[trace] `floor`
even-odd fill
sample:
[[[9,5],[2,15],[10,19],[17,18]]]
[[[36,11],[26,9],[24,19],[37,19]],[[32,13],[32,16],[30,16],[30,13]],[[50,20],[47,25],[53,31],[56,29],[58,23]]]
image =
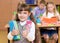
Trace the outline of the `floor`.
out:
[[[1,30],[0,31],[0,43],[8,43],[7,36],[7,31]]]

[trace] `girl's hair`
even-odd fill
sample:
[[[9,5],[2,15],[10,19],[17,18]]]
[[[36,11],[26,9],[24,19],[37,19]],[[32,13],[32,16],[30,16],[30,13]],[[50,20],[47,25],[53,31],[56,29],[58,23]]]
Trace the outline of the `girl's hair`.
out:
[[[29,6],[26,4],[21,4],[19,3],[17,7],[17,12],[26,11],[30,12]]]
[[[46,5],[46,17],[48,13],[48,4],[52,4],[54,6],[56,5],[52,2],[48,2]],[[56,10],[57,12],[56,7],[52,10],[54,11],[54,15],[56,15]]]
[[[46,5],[46,4],[45,0],[42,0],[38,3],[42,4]]]
[[[26,4],[21,4],[19,3],[17,7],[17,13],[20,13],[22,11],[28,11],[30,14],[30,9],[28,5]],[[30,16],[30,20],[31,20],[36,24],[33,14],[31,12]],[[18,14],[16,14],[16,21],[20,21],[18,17]]]

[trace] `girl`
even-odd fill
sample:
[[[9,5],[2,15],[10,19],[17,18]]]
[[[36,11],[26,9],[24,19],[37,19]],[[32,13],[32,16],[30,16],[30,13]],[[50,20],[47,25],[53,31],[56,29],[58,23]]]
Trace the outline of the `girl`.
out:
[[[13,43],[29,43],[35,40],[35,24],[36,24],[34,19],[32,14],[31,16],[30,13],[31,15],[29,8],[26,4],[20,4],[22,5],[18,4],[17,10],[16,19],[15,19],[17,22],[18,26],[18,30],[14,30],[13,28],[13,30],[9,32],[8,37],[9,41],[10,39],[13,40],[13,36],[20,34],[20,38],[21,36],[20,40],[15,41],[14,39]],[[28,19],[29,15],[31,20],[28,20]],[[27,25],[26,26],[26,24],[27,24]],[[8,24],[8,26],[9,26],[9,25]]]
[[[48,2],[46,8],[46,12],[43,14],[42,19],[42,24],[48,25],[47,24],[48,21],[46,22],[43,21],[44,18],[50,18],[55,17],[59,19],[59,14],[56,10],[56,8],[53,2]],[[53,28],[48,28],[43,31],[42,32],[44,38],[46,42],[47,43],[49,43],[49,40],[50,42],[51,43],[56,43],[57,39],[58,39],[58,35],[56,30]],[[51,37],[51,42],[49,39],[49,37]],[[52,23],[55,24],[57,23]],[[51,22],[53,22],[52,20]]]

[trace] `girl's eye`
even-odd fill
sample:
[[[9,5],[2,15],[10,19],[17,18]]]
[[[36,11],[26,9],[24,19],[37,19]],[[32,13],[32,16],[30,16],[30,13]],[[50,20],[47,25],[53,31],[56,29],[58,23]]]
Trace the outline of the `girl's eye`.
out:
[[[25,11],[24,14],[27,14]]]
[[[25,12],[23,13],[18,13],[21,14],[28,14]]]

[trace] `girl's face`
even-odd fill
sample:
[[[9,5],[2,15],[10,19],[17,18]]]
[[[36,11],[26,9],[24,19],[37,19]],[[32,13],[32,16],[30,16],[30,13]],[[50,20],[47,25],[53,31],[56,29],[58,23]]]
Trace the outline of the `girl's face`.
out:
[[[22,12],[18,13],[18,18],[21,20],[19,21],[23,21],[22,22],[27,20],[29,15],[28,16],[29,12],[27,11],[20,11]]]
[[[40,9],[44,9],[45,5],[42,3],[39,5]]]
[[[52,4],[48,4],[47,7],[48,11],[52,12],[53,11],[55,6]]]

